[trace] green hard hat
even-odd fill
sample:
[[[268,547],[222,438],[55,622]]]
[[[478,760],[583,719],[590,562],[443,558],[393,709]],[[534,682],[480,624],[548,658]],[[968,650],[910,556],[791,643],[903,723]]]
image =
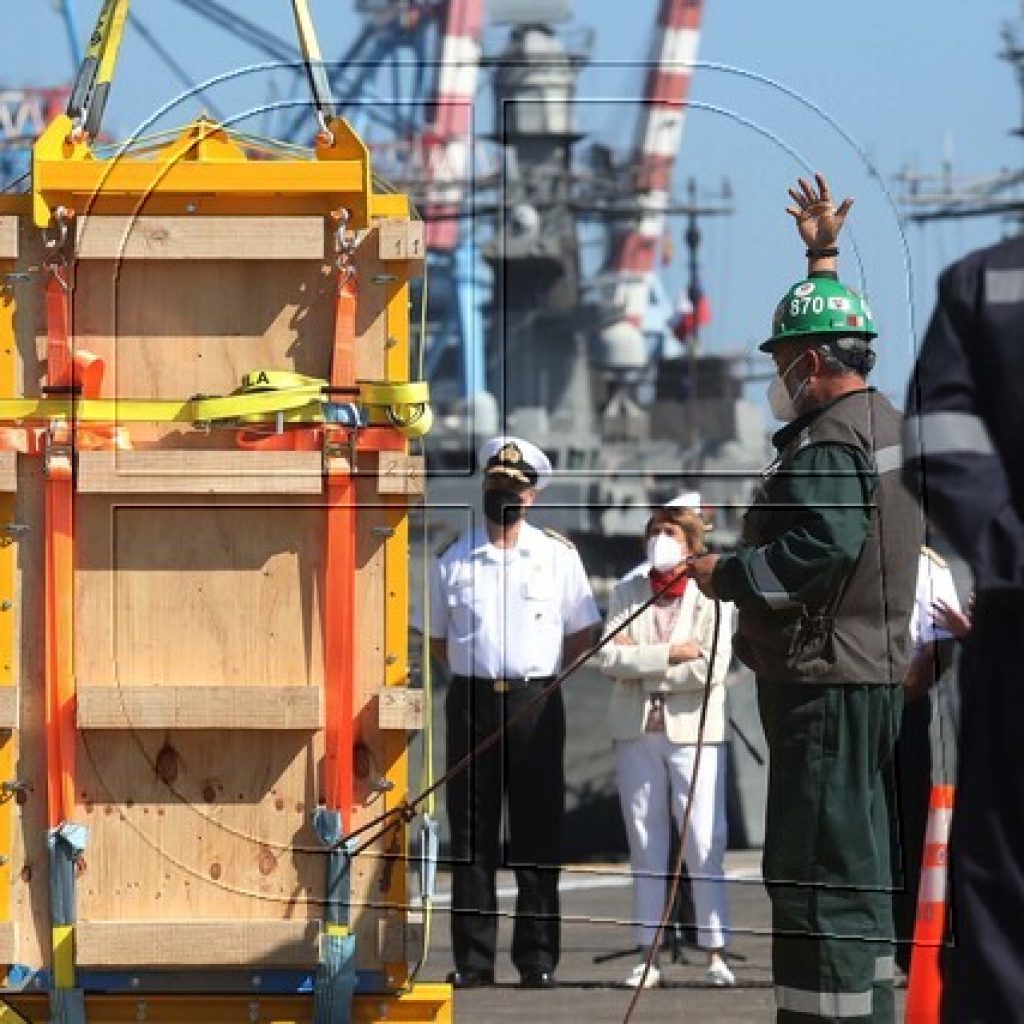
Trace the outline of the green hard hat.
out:
[[[877,336],[871,311],[866,301],[858,292],[831,278],[815,277],[802,280],[790,287],[778,304],[773,315],[771,337],[758,347],[768,353],[778,343],[786,340],[816,335],[873,338]]]

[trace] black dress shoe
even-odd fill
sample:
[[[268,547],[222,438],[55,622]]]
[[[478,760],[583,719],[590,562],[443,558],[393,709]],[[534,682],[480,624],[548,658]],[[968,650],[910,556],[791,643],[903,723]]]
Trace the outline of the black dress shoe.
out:
[[[551,971],[536,969],[538,970],[525,970],[521,972],[520,979],[520,986],[529,989],[548,989],[556,987],[555,975]]]
[[[454,970],[447,975],[446,980],[454,989],[469,989],[494,985],[494,976],[493,971]]]

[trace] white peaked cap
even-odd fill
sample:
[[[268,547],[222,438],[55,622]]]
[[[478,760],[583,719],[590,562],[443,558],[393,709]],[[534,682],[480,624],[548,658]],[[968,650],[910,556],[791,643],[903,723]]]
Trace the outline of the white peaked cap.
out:
[[[700,513],[702,509],[701,496],[699,492],[695,491],[689,491],[680,494],[665,503],[665,507],[679,507],[689,509],[694,511]]]
[[[503,435],[490,439],[481,446],[478,455],[479,463],[484,469],[485,475],[494,474],[505,474],[518,481],[528,483],[539,491],[544,489],[550,483],[552,467],[547,455],[537,446],[530,442],[514,436]],[[531,480],[515,468],[517,461],[527,464],[536,476],[535,481]],[[499,461],[499,455],[504,457]]]

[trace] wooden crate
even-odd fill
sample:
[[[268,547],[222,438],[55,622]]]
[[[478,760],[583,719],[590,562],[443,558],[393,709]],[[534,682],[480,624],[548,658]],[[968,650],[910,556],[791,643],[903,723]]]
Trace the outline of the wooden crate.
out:
[[[77,880],[76,958],[89,969],[310,968],[318,962],[326,863],[310,817],[323,796],[325,511],[322,459],[318,452],[242,452],[235,447],[233,430],[202,432],[180,425],[131,425],[133,451],[79,453],[75,505],[74,666],[78,701],[76,747],[78,820],[90,829]],[[136,222],[112,214],[80,221],[74,308],[75,343],[105,360],[104,397],[177,398],[228,393],[255,367],[328,377],[333,343],[335,280],[324,217],[144,217]],[[0,801],[0,875],[0,962],[44,969],[51,963],[46,827],[46,739],[44,725],[44,475],[40,457],[1,452],[0,517],[28,528],[0,538],[0,602],[10,589],[11,608],[0,612],[0,772],[23,784]],[[381,813],[407,793],[405,728],[410,715],[380,714],[380,690],[407,684],[407,506],[421,488],[422,470],[406,454],[364,451],[356,459],[357,540],[354,621],[358,639],[354,708],[359,746],[351,827]],[[46,340],[38,234],[25,207],[7,199],[0,207],[0,272],[34,274],[7,285],[0,306],[0,343],[15,347],[12,388],[36,396],[45,377]],[[408,373],[408,273],[380,243],[376,220],[358,244],[357,378],[405,380]],[[406,977],[406,871],[394,869],[393,855],[407,852],[404,831],[395,845],[361,854],[353,867],[353,912],[359,967],[383,971],[395,986]],[[406,212],[402,197],[386,197],[380,216],[392,236]]]

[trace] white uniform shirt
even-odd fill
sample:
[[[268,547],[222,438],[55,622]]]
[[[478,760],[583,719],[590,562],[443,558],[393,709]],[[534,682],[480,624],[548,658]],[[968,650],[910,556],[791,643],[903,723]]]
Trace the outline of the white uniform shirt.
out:
[[[500,549],[490,543],[484,525],[461,536],[433,562],[430,579],[430,637],[446,640],[450,671],[457,675],[515,679],[554,675],[559,670],[564,637],[595,625],[601,620],[576,548],[524,522],[520,528],[516,548]]]
[[[919,563],[914,604],[910,625],[911,637],[915,655],[935,641],[952,639],[952,635],[936,623],[932,607],[934,601],[941,600],[957,611],[960,607],[952,573],[947,566],[936,561],[934,557],[922,551],[919,555]]]

